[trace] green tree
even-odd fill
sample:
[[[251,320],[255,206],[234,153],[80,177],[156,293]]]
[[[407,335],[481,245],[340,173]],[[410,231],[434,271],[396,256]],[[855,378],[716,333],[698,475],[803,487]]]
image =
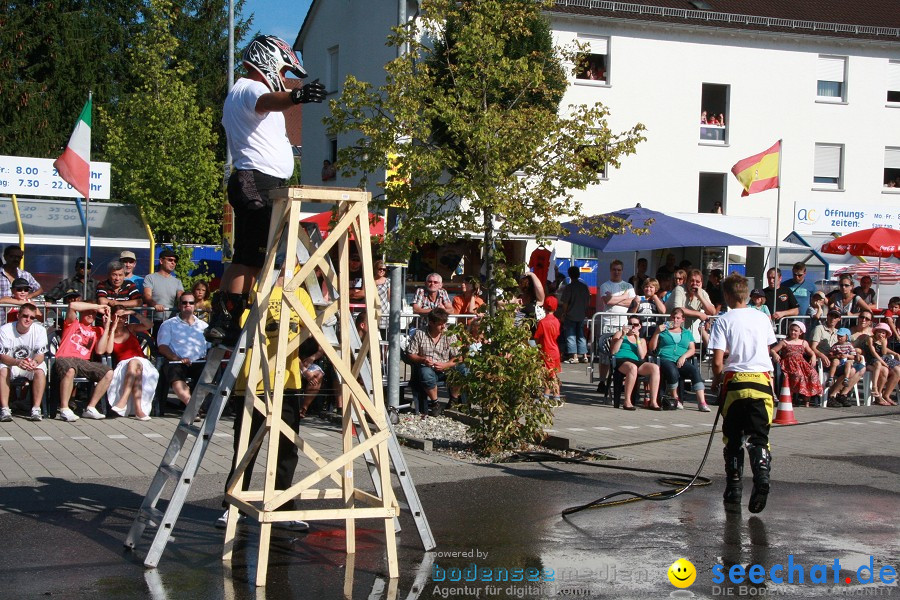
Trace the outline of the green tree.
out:
[[[541,11],[551,6],[551,0],[423,0],[419,17],[389,37],[388,45],[408,47],[408,51],[386,65],[386,83],[378,88],[348,75],[341,98],[331,102],[331,115],[325,122],[331,135],[358,133],[360,138],[339,151],[339,162],[345,176],[376,172],[390,155],[398,175],[384,185],[386,192],[375,205],[400,205],[405,211],[402,229],[386,238],[389,253],[404,258],[418,243],[439,242],[477,231],[484,237],[488,281],[494,281],[494,249],[497,242],[515,233],[546,237],[560,232],[559,222],[580,215],[581,205],[574,201],[573,191],[598,182],[602,174],[591,165],[604,164],[618,168],[620,157],[633,153],[645,127],[639,124],[622,133],[613,133],[606,124],[607,109],[600,104],[558,107],[566,77],[564,66],[575,67],[579,47],[555,48],[549,41],[548,25]]]
[[[174,59],[179,43],[171,31],[173,13],[169,0],[150,0],[144,15],[146,32],[137,36],[129,52],[129,62],[140,75],[142,81],[132,92],[125,94],[115,106],[99,110],[100,120],[108,126],[106,157],[112,163],[113,183],[117,198],[140,206],[159,242],[194,243],[211,242],[217,238],[223,202],[220,181],[222,165],[215,157],[216,134],[213,130],[212,110],[198,108],[196,87],[186,81],[189,68]]]

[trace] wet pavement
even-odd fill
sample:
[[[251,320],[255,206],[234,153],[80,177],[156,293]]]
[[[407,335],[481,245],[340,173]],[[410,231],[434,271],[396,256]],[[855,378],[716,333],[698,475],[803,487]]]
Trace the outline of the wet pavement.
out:
[[[466,464],[413,450],[404,450],[438,546],[433,552],[423,552],[413,521],[404,512],[399,540],[400,579],[388,580],[382,532],[372,522],[358,521],[357,554],[343,553],[343,522],[318,522],[304,534],[273,531],[269,571],[265,588],[254,585],[258,527],[240,525],[236,553],[230,567],[220,560],[223,533],[211,525],[219,515],[225,472],[212,461],[197,479],[158,569],[145,570],[142,564],[150,536],[132,553],[121,545],[150,480],[142,470],[101,477],[97,472],[75,475],[70,470],[7,478],[0,491],[0,538],[4,546],[0,563],[0,598],[196,598],[200,599],[289,598],[720,598],[871,596],[900,598],[895,571],[900,570],[900,528],[896,517],[900,503],[900,413],[861,407],[847,410],[797,409],[802,426],[774,430],[773,492],[763,514],[726,514],[722,509],[721,443],[716,439],[704,472],[713,482],[667,502],[646,502],[581,512],[563,520],[561,510],[625,488],[645,493],[662,489],[654,475],[554,462],[495,465]],[[693,473],[705,447],[713,416],[689,411],[627,413],[592,403],[578,372],[569,372],[570,403],[560,410],[554,428],[577,445],[601,448],[623,460],[600,463]],[[17,423],[0,431],[0,466],[26,457],[51,469],[45,448],[95,449],[96,454],[79,461],[106,464],[98,449],[111,450],[136,470],[139,461],[127,456],[129,450],[155,464],[160,440],[148,437],[136,421],[124,420],[56,428],[57,423]],[[696,566],[696,582],[684,589],[674,588],[665,572],[680,557]],[[331,443],[339,433],[313,421],[303,426]],[[223,458],[231,441],[225,434],[215,443]],[[151,422],[163,432],[167,420]],[[142,437],[143,447],[128,442]],[[58,456],[61,465],[71,457]]]

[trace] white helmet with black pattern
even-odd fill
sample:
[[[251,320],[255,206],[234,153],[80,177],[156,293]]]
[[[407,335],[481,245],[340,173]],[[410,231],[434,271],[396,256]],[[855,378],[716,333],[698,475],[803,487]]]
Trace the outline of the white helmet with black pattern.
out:
[[[243,52],[242,60],[246,67],[254,70],[263,76],[265,82],[271,91],[286,91],[281,74],[281,70],[285,68],[301,79],[307,77],[307,72],[301,65],[292,48],[283,40],[277,37],[268,35],[261,35],[252,40]]]

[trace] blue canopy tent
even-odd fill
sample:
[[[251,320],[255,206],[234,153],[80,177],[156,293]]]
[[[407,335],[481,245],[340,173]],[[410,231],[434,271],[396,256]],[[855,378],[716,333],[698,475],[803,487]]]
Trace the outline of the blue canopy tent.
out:
[[[585,218],[581,225],[571,222],[562,224],[569,234],[560,237],[561,240],[606,252],[633,252],[669,248],[736,246],[759,246],[756,242],[641,207],[639,203],[636,207]],[[598,230],[604,225],[625,230],[621,233],[615,233],[606,237],[599,237],[589,233],[591,228]],[[588,233],[579,233],[580,228],[586,229]],[[638,229],[638,233],[631,229]]]

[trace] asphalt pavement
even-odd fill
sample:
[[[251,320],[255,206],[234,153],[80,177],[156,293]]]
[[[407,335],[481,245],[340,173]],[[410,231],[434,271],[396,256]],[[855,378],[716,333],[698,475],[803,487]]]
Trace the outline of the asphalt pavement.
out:
[[[412,517],[402,514],[399,541],[400,579],[388,580],[382,532],[367,521],[358,521],[357,554],[343,553],[343,522],[316,522],[308,533],[274,533],[265,587],[253,581],[258,527],[241,525],[234,559],[228,566],[221,561],[222,531],[213,528],[231,456],[232,422],[221,421],[158,569],[143,569],[149,536],[132,552],[122,543],[176,423],[175,417],[142,422],[130,419],[31,422],[21,418],[0,425],[0,528],[4,549],[0,570],[0,598],[536,598],[783,597],[820,598],[837,595],[900,596],[893,570],[900,570],[900,528],[898,524],[900,409],[884,407],[795,408],[798,425],[773,428],[773,489],[767,509],[759,515],[725,513],[721,505],[722,477],[721,441],[716,433],[703,474],[713,481],[666,502],[645,502],[581,512],[564,519],[561,510],[625,488],[643,493],[664,489],[652,473],[607,469],[612,466],[694,473],[705,451],[716,415],[690,409],[669,412],[616,410],[595,392],[582,365],[566,365],[563,375],[566,404],[557,410],[551,433],[559,442],[610,458],[588,464],[556,463],[468,464],[435,452],[404,449],[438,548],[424,553]],[[313,417],[304,421],[300,433],[328,459],[340,449],[340,429]],[[672,585],[666,571],[680,557],[696,568],[696,581],[683,589]],[[301,460],[297,480],[311,469]]]

